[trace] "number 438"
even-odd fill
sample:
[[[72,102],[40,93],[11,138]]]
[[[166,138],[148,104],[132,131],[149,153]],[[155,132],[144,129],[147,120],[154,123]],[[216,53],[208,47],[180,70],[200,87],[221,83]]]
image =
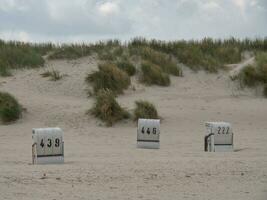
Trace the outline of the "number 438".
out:
[[[145,131],[145,127],[142,127],[141,131],[143,134],[147,133],[149,135],[151,133],[151,129],[149,128],[148,127]],[[157,133],[157,129],[155,128],[152,129],[152,134],[156,134]]]

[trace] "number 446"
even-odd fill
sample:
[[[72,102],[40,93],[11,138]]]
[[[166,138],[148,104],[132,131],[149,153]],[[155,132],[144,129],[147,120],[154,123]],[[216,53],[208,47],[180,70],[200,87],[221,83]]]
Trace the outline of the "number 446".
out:
[[[151,132],[150,128],[147,128],[145,131],[145,127],[142,127],[141,131],[143,134],[147,133],[149,135]],[[152,131],[153,134],[156,134],[157,133],[157,129],[155,128],[153,128]]]

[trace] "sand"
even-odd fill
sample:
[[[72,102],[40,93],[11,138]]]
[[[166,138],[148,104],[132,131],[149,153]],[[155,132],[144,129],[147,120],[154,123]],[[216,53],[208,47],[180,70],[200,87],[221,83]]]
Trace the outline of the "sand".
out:
[[[14,94],[25,108],[24,117],[12,125],[0,125],[0,199],[90,199],[94,200],[101,199],[134,199],[157,200],[170,199],[223,200],[227,199],[244,200],[267,200],[267,100],[260,96],[258,91],[250,90],[240,91],[236,85],[229,80],[229,72],[222,72],[218,74],[194,73],[187,69],[184,70],[184,77],[171,77],[172,83],[170,87],[148,87],[138,84],[136,79],[132,77],[132,83],[135,89],[129,89],[118,98],[119,102],[130,110],[134,108],[134,101],[140,99],[149,100],[156,105],[162,118],[161,131],[161,148],[157,150],[136,149],[136,124],[128,120],[117,124],[113,127],[107,128],[101,122],[90,116],[86,115],[86,111],[93,105],[93,98],[87,98],[86,86],[84,79],[87,73],[97,69],[97,62],[94,55],[73,61],[49,61],[46,67],[58,70],[66,75],[62,80],[54,82],[40,76],[44,69],[19,70],[15,72],[13,77],[0,78],[0,89]],[[65,150],[65,165],[31,165],[31,129],[38,127],[54,127],[59,126],[64,130]],[[234,144],[235,152],[229,153],[210,153],[204,152],[203,138],[205,134],[205,121],[221,121],[231,122],[234,130]]]

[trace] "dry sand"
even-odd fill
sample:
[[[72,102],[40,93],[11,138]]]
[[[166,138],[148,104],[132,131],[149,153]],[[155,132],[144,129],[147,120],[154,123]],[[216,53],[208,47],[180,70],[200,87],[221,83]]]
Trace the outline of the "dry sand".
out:
[[[0,125],[0,199],[96,199],[146,199],[157,200],[170,199],[223,200],[227,199],[242,200],[267,200],[267,100],[263,98],[254,91],[240,91],[229,79],[229,73],[207,74],[203,72],[195,73],[185,69],[183,78],[172,77],[172,83],[170,87],[146,87],[139,84],[133,77],[132,81],[136,90],[129,89],[119,97],[119,102],[130,109],[134,108],[134,101],[140,99],[152,101],[157,107],[160,114],[164,119],[161,125],[161,148],[157,150],[136,149],[136,124],[129,121],[118,123],[114,127],[108,128],[94,118],[85,114],[86,110],[92,106],[93,99],[87,97],[84,79],[87,73],[98,68],[94,57],[88,57],[73,61],[49,61],[48,66],[68,75],[58,82],[54,82],[39,76],[44,69],[17,71],[13,77],[0,79],[0,89],[14,94],[27,110],[19,121],[11,125]],[[52,127],[59,126],[64,130],[65,150],[65,165],[31,165],[31,129],[35,127]],[[204,121],[231,121],[234,132],[234,143],[235,153],[211,153],[203,152],[203,139],[205,132]]]

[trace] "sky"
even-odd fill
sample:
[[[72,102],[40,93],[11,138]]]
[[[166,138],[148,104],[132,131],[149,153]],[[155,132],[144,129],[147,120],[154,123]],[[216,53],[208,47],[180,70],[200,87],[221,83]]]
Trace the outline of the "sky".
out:
[[[199,39],[206,37],[219,38],[227,38],[231,37],[244,38],[267,37],[267,0],[0,0],[0,38],[6,40],[18,40],[28,42],[92,42],[100,40],[113,39],[128,40],[135,37],[144,37],[162,40]]]

